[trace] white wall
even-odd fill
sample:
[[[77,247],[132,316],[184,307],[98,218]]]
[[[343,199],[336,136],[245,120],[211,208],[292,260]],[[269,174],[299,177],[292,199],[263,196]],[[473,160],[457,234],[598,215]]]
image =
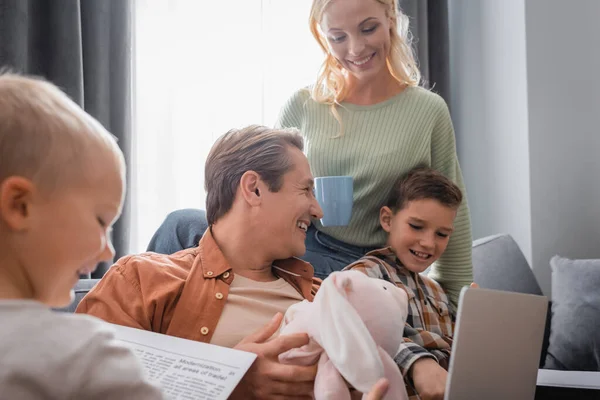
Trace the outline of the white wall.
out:
[[[531,261],[531,230],[529,164],[527,88],[525,38],[525,10],[523,0],[450,0],[449,7],[450,20],[451,94],[451,109],[456,132],[459,156],[466,183],[472,218],[473,237],[477,238],[501,232],[512,234],[530,263]]]
[[[600,0],[580,0],[568,4],[562,0],[450,0],[451,109],[457,133],[458,149],[466,182],[472,215],[474,238],[502,232],[513,236],[528,259],[544,292],[551,295],[549,260],[554,253],[574,258],[600,258],[600,25],[595,22],[600,14]]]
[[[557,0],[526,0],[526,15],[529,113],[530,169],[531,180],[533,267],[539,278],[549,281],[550,277],[546,264],[555,253],[572,258],[600,258],[600,23],[600,0],[580,0],[568,2]]]

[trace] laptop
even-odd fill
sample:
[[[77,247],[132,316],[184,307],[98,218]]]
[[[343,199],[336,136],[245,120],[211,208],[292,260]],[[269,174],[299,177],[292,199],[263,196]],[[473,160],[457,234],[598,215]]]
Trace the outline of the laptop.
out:
[[[496,399],[525,400],[533,400],[535,396],[537,375],[544,332],[548,301],[547,297],[534,295],[477,288],[464,287],[460,294],[455,333],[450,361],[445,400]]]

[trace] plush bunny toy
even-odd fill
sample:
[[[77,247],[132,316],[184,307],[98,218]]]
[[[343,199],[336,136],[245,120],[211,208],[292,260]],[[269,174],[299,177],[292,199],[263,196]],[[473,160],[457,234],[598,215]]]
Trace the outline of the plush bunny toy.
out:
[[[390,384],[385,400],[400,400],[408,398],[401,373],[393,358],[397,353],[403,338],[403,333],[408,307],[408,301],[405,291],[386,281],[369,277],[358,271],[334,272],[324,280],[313,302],[304,301],[291,306],[286,313],[279,334],[307,332],[311,340],[308,344],[298,349],[293,349],[280,355],[279,360],[283,363],[301,365],[311,365],[318,361],[318,369],[315,381],[315,400],[351,400],[349,385],[363,393],[367,393],[379,378],[386,376]]]

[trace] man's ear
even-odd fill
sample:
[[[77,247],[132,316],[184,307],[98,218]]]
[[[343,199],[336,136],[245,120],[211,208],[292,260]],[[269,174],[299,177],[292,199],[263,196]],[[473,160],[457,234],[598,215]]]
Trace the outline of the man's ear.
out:
[[[0,183],[0,219],[11,229],[17,231],[22,231],[28,228],[31,212],[31,208],[32,200],[35,194],[36,189],[34,184],[28,179],[16,176],[11,176]]]
[[[385,206],[383,206],[380,210],[380,217],[379,215],[380,224],[384,230],[388,233],[391,231],[392,225],[393,212],[389,207]]]
[[[249,205],[254,206],[259,205],[262,201],[262,195],[264,190],[264,186],[260,177],[255,171],[246,171],[242,176],[240,180],[240,190],[241,194],[244,199]]]

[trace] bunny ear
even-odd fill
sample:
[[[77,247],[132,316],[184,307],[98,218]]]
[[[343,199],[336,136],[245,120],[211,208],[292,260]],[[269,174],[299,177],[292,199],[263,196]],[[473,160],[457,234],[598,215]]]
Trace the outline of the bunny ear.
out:
[[[348,300],[346,296],[346,290],[352,290],[349,278],[342,273],[333,272],[329,278],[324,280],[317,294],[315,300],[318,311],[317,324],[320,330],[320,344],[343,377],[360,392],[367,393],[379,378],[384,377],[384,368],[378,352],[377,346],[358,313]]]

